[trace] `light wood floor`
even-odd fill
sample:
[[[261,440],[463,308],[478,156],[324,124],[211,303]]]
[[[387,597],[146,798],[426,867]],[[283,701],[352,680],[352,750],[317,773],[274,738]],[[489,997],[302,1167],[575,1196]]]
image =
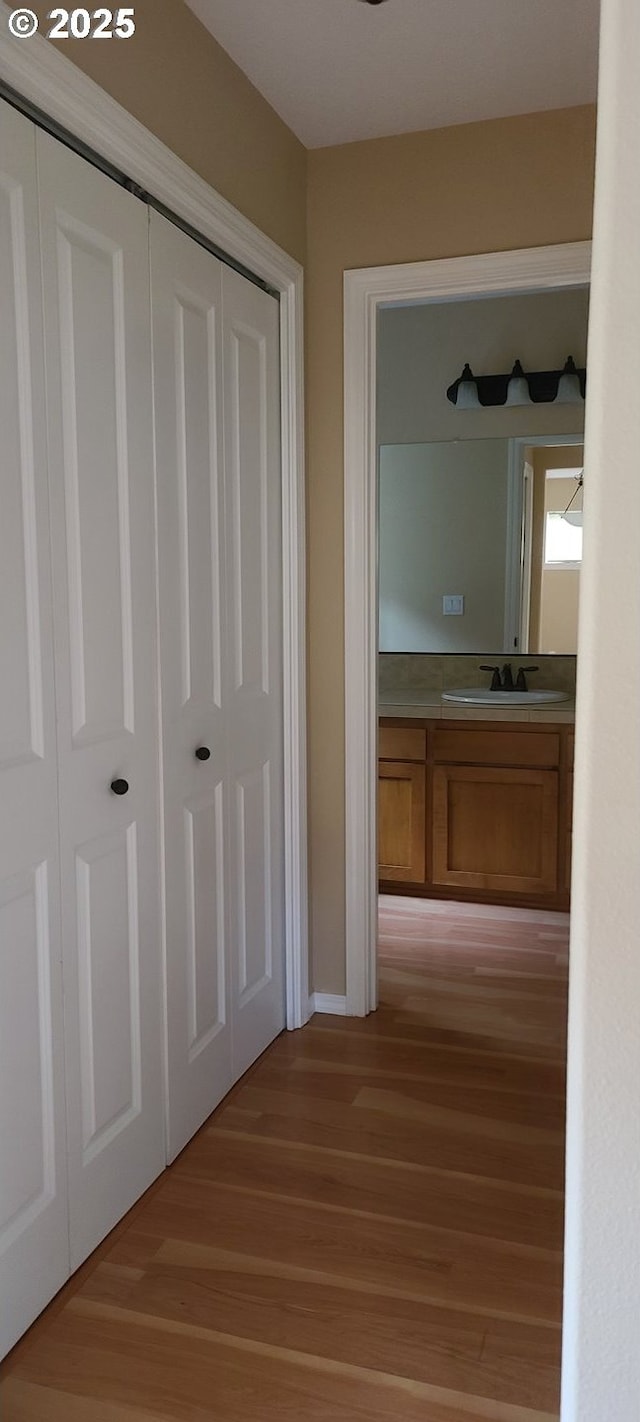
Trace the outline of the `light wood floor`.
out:
[[[565,1019],[568,922],[563,916],[388,898],[381,905],[382,1008],[366,1021],[316,1017],[303,1031],[281,1036],[165,1175],[46,1312],[5,1364],[0,1401],[1,1422],[170,1422],[368,1422],[551,1422],[558,1414],[561,1284]]]

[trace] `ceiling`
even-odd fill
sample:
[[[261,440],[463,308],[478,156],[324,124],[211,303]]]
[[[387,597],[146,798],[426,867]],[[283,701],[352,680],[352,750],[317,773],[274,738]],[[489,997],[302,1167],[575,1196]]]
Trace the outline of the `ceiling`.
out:
[[[358,0],[186,0],[194,12],[308,148],[592,102],[596,96],[599,0],[390,0],[373,6]]]

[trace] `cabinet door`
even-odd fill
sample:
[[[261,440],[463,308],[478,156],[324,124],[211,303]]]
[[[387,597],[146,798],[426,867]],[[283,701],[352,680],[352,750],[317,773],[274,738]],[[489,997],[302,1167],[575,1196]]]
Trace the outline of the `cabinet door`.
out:
[[[0,421],[2,436],[0,540],[0,1299],[0,1356],[7,1352],[59,1288],[69,1272],[63,1051],[57,783],[41,307],[41,288],[36,189],[35,128],[2,101],[0,137]]]
[[[425,857],[426,824],[425,815],[425,785],[426,769],[424,765],[405,762],[380,761],[378,781],[378,847],[379,875],[380,879],[416,883],[424,883],[426,874]]]
[[[223,704],[228,672],[223,660],[225,571],[222,426],[222,287],[220,262],[161,216],[151,212],[151,251],[159,549],[159,585],[164,807],[168,1079],[168,1155],[173,1160],[232,1085],[232,1052],[226,948],[228,941],[226,886],[228,839],[224,831],[226,756]]]
[[[441,765],[433,769],[433,883],[477,890],[523,894],[551,894],[557,890],[558,772],[533,769],[490,768]]]
[[[224,656],[227,668],[225,719],[228,753],[227,839],[229,851],[229,960],[232,998],[233,1072],[237,1079],[284,1027],[284,809],[283,772],[282,547],[279,369],[279,310],[277,301],[228,267],[223,267],[224,366],[223,385],[225,485],[225,546],[227,550],[227,624]]]
[[[46,134],[38,133],[43,259],[58,736],[71,1256],[75,1268],[160,1172],[164,1164],[161,937],[158,835],[158,746],[151,340],[147,211],[143,204]]]

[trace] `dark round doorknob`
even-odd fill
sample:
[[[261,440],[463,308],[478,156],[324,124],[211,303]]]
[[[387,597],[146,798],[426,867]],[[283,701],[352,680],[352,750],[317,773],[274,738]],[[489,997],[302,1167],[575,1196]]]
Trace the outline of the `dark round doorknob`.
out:
[[[209,748],[205,746],[199,746],[195,751],[195,756],[198,760],[203,761],[207,761],[210,757],[211,753]]]
[[[111,791],[116,795],[121,796],[126,794],[129,789],[129,783],[124,779],[119,778],[112,781],[110,787]]]

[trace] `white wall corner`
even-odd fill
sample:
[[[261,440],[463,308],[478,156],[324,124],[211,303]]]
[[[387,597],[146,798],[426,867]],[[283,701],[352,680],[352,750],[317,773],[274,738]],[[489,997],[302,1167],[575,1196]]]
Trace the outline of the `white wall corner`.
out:
[[[586,413],[584,550],[580,584],[570,972],[567,1171],[563,1351],[562,1422],[637,1422],[640,1415],[640,1118],[638,1100],[640,1073],[640,960],[639,945],[640,743],[637,730],[640,699],[640,587],[638,571],[640,406],[636,379],[640,302],[638,235],[640,231],[640,7],[637,0],[603,0],[596,164],[593,271],[588,354],[589,382]]]

